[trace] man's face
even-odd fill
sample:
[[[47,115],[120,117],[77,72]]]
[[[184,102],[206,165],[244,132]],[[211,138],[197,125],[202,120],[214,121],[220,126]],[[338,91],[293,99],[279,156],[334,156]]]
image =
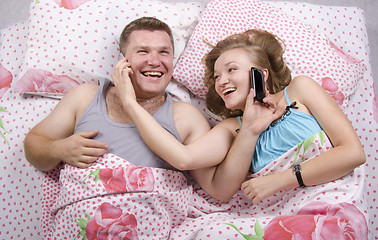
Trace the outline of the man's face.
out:
[[[125,50],[125,57],[130,64],[133,71],[131,78],[137,97],[145,98],[157,95],[164,91],[172,78],[173,68],[173,48],[168,34],[164,31],[158,31],[138,30],[132,32]]]

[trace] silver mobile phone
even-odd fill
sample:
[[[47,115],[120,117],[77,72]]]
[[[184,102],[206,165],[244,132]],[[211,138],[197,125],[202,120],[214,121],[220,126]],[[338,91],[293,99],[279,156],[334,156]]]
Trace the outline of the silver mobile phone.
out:
[[[119,59],[120,60],[124,58],[125,58],[123,54],[120,52],[118,57]]]

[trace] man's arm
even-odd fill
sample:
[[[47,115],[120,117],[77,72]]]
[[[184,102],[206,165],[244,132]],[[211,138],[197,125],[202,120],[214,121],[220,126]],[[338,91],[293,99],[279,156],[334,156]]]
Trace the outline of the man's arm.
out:
[[[98,134],[98,130],[74,134],[74,129],[77,119],[83,112],[93,97],[98,86],[90,84],[84,84],[73,89],[63,97],[52,112],[43,120],[34,127],[27,135],[24,142],[25,156],[28,161],[35,167],[40,170],[46,171],[55,168],[60,162],[65,162],[74,166],[83,168],[91,165],[97,158],[105,153],[107,148],[105,144],[99,142],[91,139]]]

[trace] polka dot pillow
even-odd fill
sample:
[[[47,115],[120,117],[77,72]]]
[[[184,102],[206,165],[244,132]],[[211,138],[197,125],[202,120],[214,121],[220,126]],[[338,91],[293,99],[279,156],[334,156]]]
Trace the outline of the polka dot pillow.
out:
[[[175,44],[175,62],[183,51],[186,44],[205,7],[205,3],[193,2],[167,3],[155,0],[38,0],[31,3],[29,18],[29,34],[27,44],[27,50],[18,80],[13,83],[15,92],[57,93],[61,95],[76,85],[88,82],[96,82],[99,77],[110,77],[115,64],[118,60],[118,45],[119,37],[125,25],[137,18],[144,16],[150,16],[155,17],[165,22],[172,28]]]
[[[264,29],[275,34],[286,43],[285,60],[292,71],[293,75],[305,74],[313,78],[334,96],[333,97],[341,106],[346,98],[355,92],[358,82],[362,77],[365,67],[361,62],[347,55],[335,45],[323,34],[316,31],[309,26],[281,12],[270,5],[256,0],[213,0],[208,6],[202,17],[200,22],[195,29],[184,52],[177,63],[174,72],[174,78],[185,85],[195,94],[203,98],[205,97],[207,90],[204,84],[204,66],[201,61],[205,54],[211,50],[211,47],[204,42],[208,42],[214,45],[227,36],[234,33],[238,33],[253,28]]]

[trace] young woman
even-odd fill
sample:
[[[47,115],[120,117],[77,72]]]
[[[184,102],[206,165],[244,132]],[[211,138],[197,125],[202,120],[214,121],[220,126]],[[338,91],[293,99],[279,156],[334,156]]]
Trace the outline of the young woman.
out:
[[[146,143],[156,154],[174,166],[185,166],[181,169],[203,168],[192,173],[195,179],[208,194],[219,200],[228,201],[241,186],[244,193],[255,204],[278,191],[304,185],[308,186],[320,184],[340,178],[365,162],[365,155],[358,137],[349,121],[331,97],[312,79],[306,76],[299,76],[291,80],[291,74],[283,59],[283,48],[277,37],[265,31],[259,30],[249,30],[244,33],[232,35],[221,41],[209,52],[205,59],[206,69],[206,82],[209,87],[207,98],[207,106],[211,111],[225,119],[206,134],[189,145],[184,145],[165,134],[165,130],[158,125],[136,102],[132,87],[129,80],[126,60],[120,60],[115,69],[119,77],[113,79],[117,88],[124,93],[121,101],[133,119]],[[322,130],[327,134],[334,147],[326,152],[300,165],[302,182],[298,181],[291,168],[278,173],[245,181],[249,170],[256,172],[294,146]],[[250,82],[251,66],[263,72],[267,93],[262,103],[253,100],[254,96]],[[210,157],[217,152],[217,146],[231,146],[222,163],[212,167],[204,167],[215,161]]]

